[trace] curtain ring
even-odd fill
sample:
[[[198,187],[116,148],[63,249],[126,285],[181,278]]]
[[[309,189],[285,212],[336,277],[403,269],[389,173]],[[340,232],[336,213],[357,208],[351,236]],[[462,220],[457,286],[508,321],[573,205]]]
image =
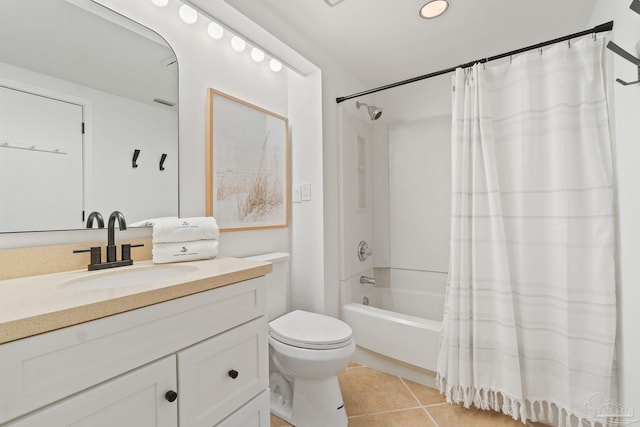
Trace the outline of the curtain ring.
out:
[[[593,33],[592,34],[593,40],[595,41],[597,40],[597,36],[595,32]]]
[[[512,55],[509,56],[510,61],[510,65],[512,62],[512,58],[513,60]]]
[[[568,39],[568,46],[570,50],[571,48],[571,39]]]
[[[543,53],[543,49],[541,48],[539,48],[539,54],[542,55]]]

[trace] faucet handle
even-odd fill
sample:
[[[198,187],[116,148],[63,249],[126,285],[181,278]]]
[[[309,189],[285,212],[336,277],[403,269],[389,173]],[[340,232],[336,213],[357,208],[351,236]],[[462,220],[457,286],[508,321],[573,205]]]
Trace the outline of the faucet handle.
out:
[[[89,252],[91,253],[90,260],[90,265],[88,266],[101,264],[101,247],[92,247],[88,249],[79,249],[73,250],[73,253],[82,253]]]
[[[122,260],[125,261],[131,260],[131,248],[140,247],[144,246],[144,244],[122,244],[121,250],[122,254]]]

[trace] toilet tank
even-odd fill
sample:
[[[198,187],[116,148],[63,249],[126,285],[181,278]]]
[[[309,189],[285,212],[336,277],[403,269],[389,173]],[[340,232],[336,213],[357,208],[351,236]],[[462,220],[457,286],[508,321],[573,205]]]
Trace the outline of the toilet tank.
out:
[[[272,263],[273,272],[267,276],[268,283],[267,296],[267,304],[269,320],[270,321],[290,311],[289,298],[289,260],[290,256],[289,253],[278,252],[276,253],[270,253],[252,256],[246,258]]]

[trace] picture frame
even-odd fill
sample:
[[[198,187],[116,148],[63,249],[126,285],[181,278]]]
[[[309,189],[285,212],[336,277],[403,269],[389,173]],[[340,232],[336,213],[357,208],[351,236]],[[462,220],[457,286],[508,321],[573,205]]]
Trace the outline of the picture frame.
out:
[[[289,179],[290,175],[289,154],[289,131],[287,118],[212,88],[207,88],[206,168],[206,215],[215,217],[221,231],[238,231],[289,227]]]

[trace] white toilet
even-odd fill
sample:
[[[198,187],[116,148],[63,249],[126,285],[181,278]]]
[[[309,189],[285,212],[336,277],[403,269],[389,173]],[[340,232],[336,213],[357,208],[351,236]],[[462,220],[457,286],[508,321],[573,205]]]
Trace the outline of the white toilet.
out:
[[[351,328],[345,323],[332,317],[299,310],[288,312],[289,276],[289,253],[270,253],[250,258],[273,263],[273,273],[268,276],[269,286],[267,299],[269,319],[271,413],[298,427],[346,427],[348,423],[337,376],[348,364],[355,350]]]

